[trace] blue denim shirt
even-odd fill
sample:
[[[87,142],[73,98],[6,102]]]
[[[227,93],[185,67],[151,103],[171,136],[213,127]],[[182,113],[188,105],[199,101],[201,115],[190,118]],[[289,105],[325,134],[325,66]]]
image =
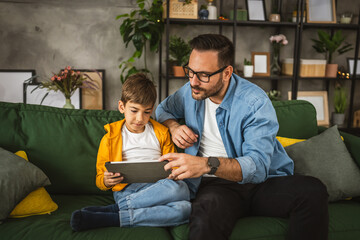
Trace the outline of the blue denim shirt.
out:
[[[241,166],[243,176],[243,180],[238,183],[260,183],[271,177],[293,175],[294,162],[289,158],[284,149],[276,138],[279,127],[275,110],[270,100],[262,89],[237,75],[233,74],[227,91],[222,102],[216,111],[216,118],[218,126],[227,154],[229,158],[235,158]],[[202,135],[205,109],[205,104],[204,100],[194,100],[191,95],[191,89],[189,81],[174,94],[166,98],[156,109],[156,117],[158,122],[163,122],[169,119],[179,119],[184,118],[186,125],[198,135],[200,140]],[[199,140],[193,146],[185,149],[185,153],[197,156],[199,148]]]

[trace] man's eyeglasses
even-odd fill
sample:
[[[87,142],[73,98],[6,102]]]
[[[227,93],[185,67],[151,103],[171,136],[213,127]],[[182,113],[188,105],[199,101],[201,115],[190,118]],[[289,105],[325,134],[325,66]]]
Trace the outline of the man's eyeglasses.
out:
[[[208,83],[210,81],[210,77],[221,72],[225,70],[228,66],[225,66],[214,72],[209,74],[210,73],[200,72],[196,72],[194,71],[186,65],[183,67],[186,77],[191,78],[195,77],[194,76],[195,73],[200,82]]]

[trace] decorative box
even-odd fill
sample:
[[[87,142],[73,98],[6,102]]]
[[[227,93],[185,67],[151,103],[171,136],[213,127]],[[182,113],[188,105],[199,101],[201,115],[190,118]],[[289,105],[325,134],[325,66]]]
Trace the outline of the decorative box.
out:
[[[169,3],[169,12],[170,18],[174,18],[193,19],[198,19],[198,0],[192,0],[191,3],[186,4],[184,0],[170,0]],[[167,12],[167,1],[165,0],[163,2],[163,18],[166,18]]]
[[[300,77],[325,77],[326,64],[326,60],[312,59],[300,59]],[[291,58],[287,58],[283,60],[282,65],[282,74],[287,75],[293,75],[293,59]]]

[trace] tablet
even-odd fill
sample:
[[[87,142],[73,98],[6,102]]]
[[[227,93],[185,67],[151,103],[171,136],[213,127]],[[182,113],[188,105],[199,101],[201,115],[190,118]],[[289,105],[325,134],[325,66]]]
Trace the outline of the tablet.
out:
[[[157,161],[143,161],[139,162],[129,161],[131,162],[125,161],[121,161],[119,162],[105,162],[105,166],[109,172],[117,173],[117,172],[121,173],[124,178],[123,183],[153,183],[161,179],[167,178],[171,174],[171,170],[165,171],[164,166],[169,162],[165,161],[161,162]]]

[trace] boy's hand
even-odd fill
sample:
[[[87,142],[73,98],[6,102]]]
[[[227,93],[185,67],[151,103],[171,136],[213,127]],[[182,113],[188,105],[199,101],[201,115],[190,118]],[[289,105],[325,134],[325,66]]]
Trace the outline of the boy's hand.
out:
[[[122,182],[124,178],[122,177],[120,173],[115,173],[106,171],[105,173],[104,171],[104,182],[105,186],[109,188],[117,184]]]

